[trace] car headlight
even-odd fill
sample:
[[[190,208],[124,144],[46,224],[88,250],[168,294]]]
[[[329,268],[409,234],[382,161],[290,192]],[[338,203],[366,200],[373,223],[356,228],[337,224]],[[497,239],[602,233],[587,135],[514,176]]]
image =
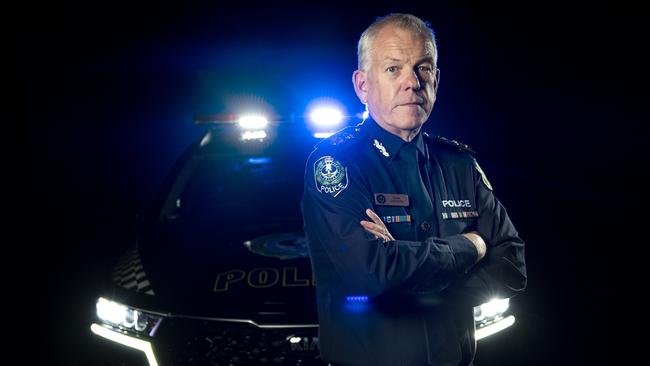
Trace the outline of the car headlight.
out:
[[[475,336],[477,340],[487,337],[513,325],[515,321],[515,317],[512,315],[506,317],[505,314],[509,307],[509,299],[495,299],[481,305],[474,307],[474,317],[476,329]]]
[[[98,318],[105,324],[118,327],[123,330],[145,335],[152,336],[157,328],[162,318],[158,316],[149,313],[143,312],[107,299],[101,297],[97,299],[96,308],[96,313]]]
[[[106,339],[124,346],[142,351],[146,356],[149,366],[159,366],[150,340],[145,336],[153,337],[162,320],[162,317],[138,310],[116,302],[101,297],[97,299],[96,308],[96,314],[100,324],[95,323],[91,324],[91,331],[95,334]]]
[[[509,307],[509,299],[494,299],[487,303],[482,304],[478,306],[474,307],[474,318],[476,322],[480,322],[487,319],[494,318],[506,312]]]

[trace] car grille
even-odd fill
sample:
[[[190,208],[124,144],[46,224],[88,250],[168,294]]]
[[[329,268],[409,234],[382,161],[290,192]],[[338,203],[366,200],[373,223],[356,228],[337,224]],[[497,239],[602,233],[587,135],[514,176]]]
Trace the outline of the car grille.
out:
[[[217,366],[260,365],[326,365],[320,359],[318,349],[317,328],[260,328],[247,323],[182,319],[165,319],[159,328],[154,341],[156,354],[159,359],[161,365],[213,365]],[[288,340],[292,337],[301,337],[300,342],[292,343]]]

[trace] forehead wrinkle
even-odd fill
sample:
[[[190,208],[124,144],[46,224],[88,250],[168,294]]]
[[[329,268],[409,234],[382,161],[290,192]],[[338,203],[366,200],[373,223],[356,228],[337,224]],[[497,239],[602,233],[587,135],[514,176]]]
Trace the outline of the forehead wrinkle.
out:
[[[395,53],[407,54],[410,59],[414,53],[416,58],[420,61],[428,57],[434,59],[434,49],[432,43],[420,35],[410,33],[407,31],[397,29],[387,36],[382,31],[374,41],[370,50],[371,58],[377,59],[382,56],[380,53],[384,53],[384,58],[378,61],[384,62],[390,59],[398,61],[402,61],[400,57],[395,57]],[[409,47],[405,47],[403,43],[409,43],[413,45]],[[383,52],[377,52],[379,48]]]
[[[429,62],[433,63],[434,58],[430,50],[425,50],[425,52],[421,52],[421,48],[416,46],[417,47],[399,48],[384,50],[386,54],[378,61],[383,64],[393,62],[402,63],[407,62],[411,62],[415,64],[419,64],[423,62]],[[372,58],[376,59],[382,56],[378,54],[374,54]],[[400,56],[394,55],[399,52]]]

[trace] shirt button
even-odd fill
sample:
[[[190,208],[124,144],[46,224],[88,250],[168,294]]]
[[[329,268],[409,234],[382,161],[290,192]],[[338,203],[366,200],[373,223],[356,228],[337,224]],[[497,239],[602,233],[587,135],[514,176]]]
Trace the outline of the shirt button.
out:
[[[431,224],[425,221],[426,222],[424,222],[420,225],[421,229],[425,232],[429,231],[430,227],[431,229]]]

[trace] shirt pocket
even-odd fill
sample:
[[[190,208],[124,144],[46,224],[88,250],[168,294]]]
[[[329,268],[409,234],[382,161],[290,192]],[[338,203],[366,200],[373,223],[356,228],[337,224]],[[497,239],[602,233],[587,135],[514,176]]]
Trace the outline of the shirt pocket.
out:
[[[454,215],[453,217],[450,215],[444,215],[438,218],[439,222],[440,232],[440,237],[455,235],[472,231],[477,231],[478,221],[478,217],[463,217],[460,215]]]
[[[375,211],[395,239],[402,240],[413,240],[413,225],[412,221],[413,219],[409,212],[404,207],[392,206],[377,206]]]

